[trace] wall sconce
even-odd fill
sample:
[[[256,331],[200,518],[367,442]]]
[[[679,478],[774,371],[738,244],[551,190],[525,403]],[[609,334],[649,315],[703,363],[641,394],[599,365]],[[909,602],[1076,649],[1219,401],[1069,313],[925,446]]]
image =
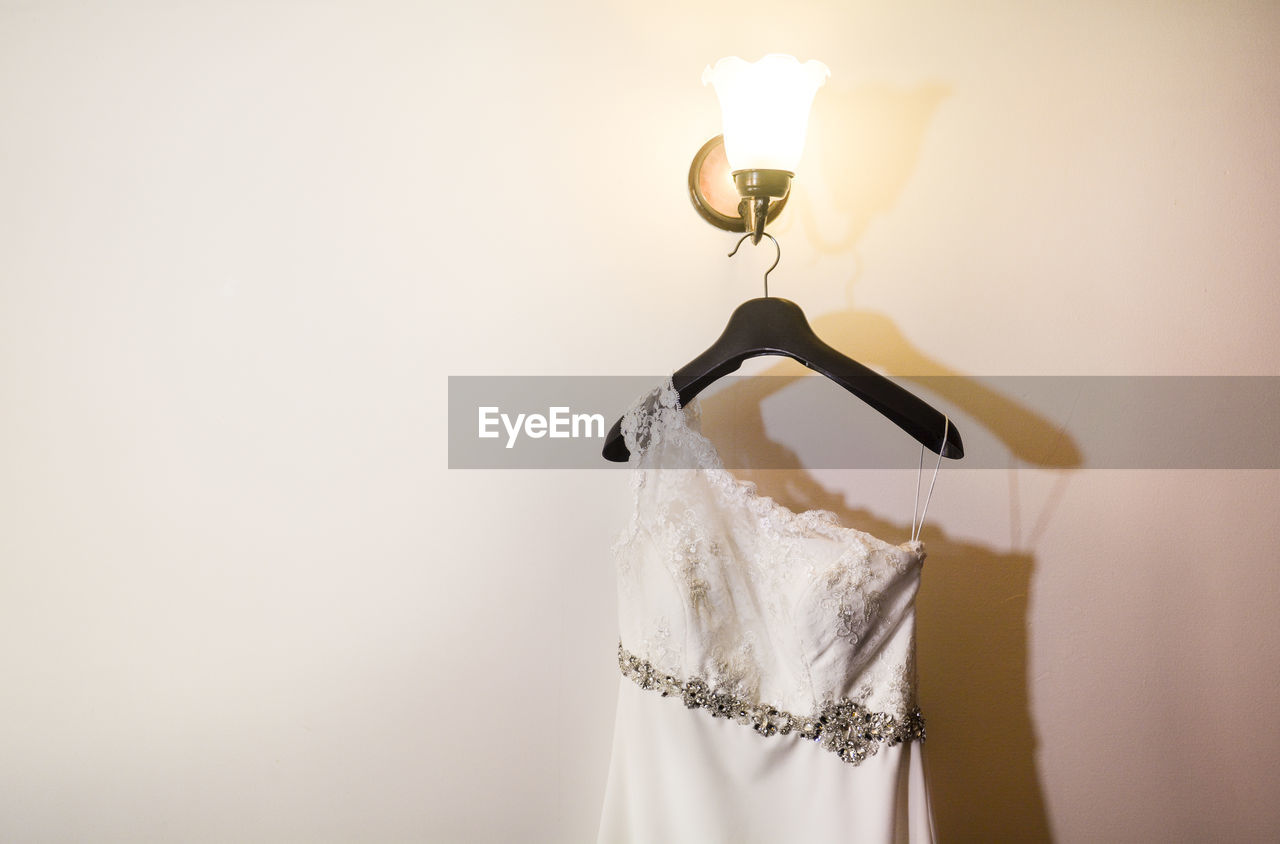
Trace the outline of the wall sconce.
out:
[[[709,223],[726,230],[751,233],[753,244],[760,242],[766,223],[776,217],[786,202],[795,169],[802,153],[812,99],[831,72],[825,65],[813,59],[803,64],[790,55],[770,54],[751,64],[738,57],[723,58],[703,72],[702,81],[713,85],[721,105],[723,134],[708,141],[693,159],[689,174],[689,190],[696,209]]]

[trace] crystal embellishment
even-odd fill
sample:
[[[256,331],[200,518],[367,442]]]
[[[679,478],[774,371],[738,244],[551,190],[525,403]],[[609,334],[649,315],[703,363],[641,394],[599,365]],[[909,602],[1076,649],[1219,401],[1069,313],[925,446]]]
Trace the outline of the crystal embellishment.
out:
[[[925,722],[918,708],[912,709],[905,717],[898,719],[886,713],[873,712],[853,700],[843,699],[826,703],[812,716],[799,716],[710,687],[706,681],[696,677],[684,680],[660,671],[648,661],[628,652],[619,642],[618,661],[622,674],[643,689],[659,692],[662,696],[680,698],[687,708],[707,710],[714,717],[730,718],[738,723],[749,726],[763,736],[786,735],[793,732],[816,742],[848,763],[856,765],[877,752],[881,745],[893,746],[904,742],[925,740]]]

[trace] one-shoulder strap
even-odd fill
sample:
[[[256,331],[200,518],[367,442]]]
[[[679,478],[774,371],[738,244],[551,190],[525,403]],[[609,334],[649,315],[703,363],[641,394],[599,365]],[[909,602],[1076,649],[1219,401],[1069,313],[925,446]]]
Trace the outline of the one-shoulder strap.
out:
[[[944,415],[944,435],[938,453],[938,458],[930,485],[927,492],[923,511],[920,512],[918,525],[916,521],[916,512],[919,505],[919,494],[923,471],[924,447],[922,443],[913,511],[913,520],[911,538],[912,543],[918,541],[923,527],[925,517],[937,477],[949,433],[949,417]]]

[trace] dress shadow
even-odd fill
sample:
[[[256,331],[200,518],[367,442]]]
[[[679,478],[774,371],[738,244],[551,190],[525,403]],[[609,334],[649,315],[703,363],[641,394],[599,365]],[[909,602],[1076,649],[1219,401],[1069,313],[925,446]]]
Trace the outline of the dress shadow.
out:
[[[1031,717],[1028,691],[1027,626],[1028,604],[1035,563],[1032,554],[1004,552],[948,536],[940,527],[925,525],[922,536],[928,554],[917,604],[919,696],[927,724],[926,759],[937,836],[941,841],[1050,841],[1051,833],[1036,764],[1037,738]],[[703,427],[737,477],[757,483],[758,489],[796,512],[815,509],[832,511],[842,523],[895,543],[908,538],[910,527],[846,505],[843,495],[826,488],[802,465],[795,454],[767,434],[759,402],[788,378],[738,378],[722,390],[700,398]]]

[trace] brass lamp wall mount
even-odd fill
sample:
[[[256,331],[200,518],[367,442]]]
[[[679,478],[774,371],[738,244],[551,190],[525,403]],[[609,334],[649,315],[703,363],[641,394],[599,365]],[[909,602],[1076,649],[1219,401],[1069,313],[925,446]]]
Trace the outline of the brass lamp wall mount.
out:
[[[766,195],[753,201],[740,192],[735,174],[730,170],[724,151],[723,135],[717,135],[705,143],[695,156],[689,169],[688,186],[690,197],[696,211],[710,224],[724,230],[737,233],[763,231],[763,226],[757,227],[753,222],[762,218],[767,223],[776,219],[786,205],[789,197],[789,179],[791,175],[782,170],[782,195]],[[753,171],[743,171],[744,180]]]
[[[697,212],[713,225],[729,231],[748,232],[758,245],[767,223],[775,219],[785,205],[802,151],[812,99],[831,72],[814,59],[802,64],[792,56],[771,53],[753,64],[736,57],[725,58],[703,70],[703,83],[713,85],[721,105],[724,134],[709,140],[692,160],[688,182],[690,195]]]

